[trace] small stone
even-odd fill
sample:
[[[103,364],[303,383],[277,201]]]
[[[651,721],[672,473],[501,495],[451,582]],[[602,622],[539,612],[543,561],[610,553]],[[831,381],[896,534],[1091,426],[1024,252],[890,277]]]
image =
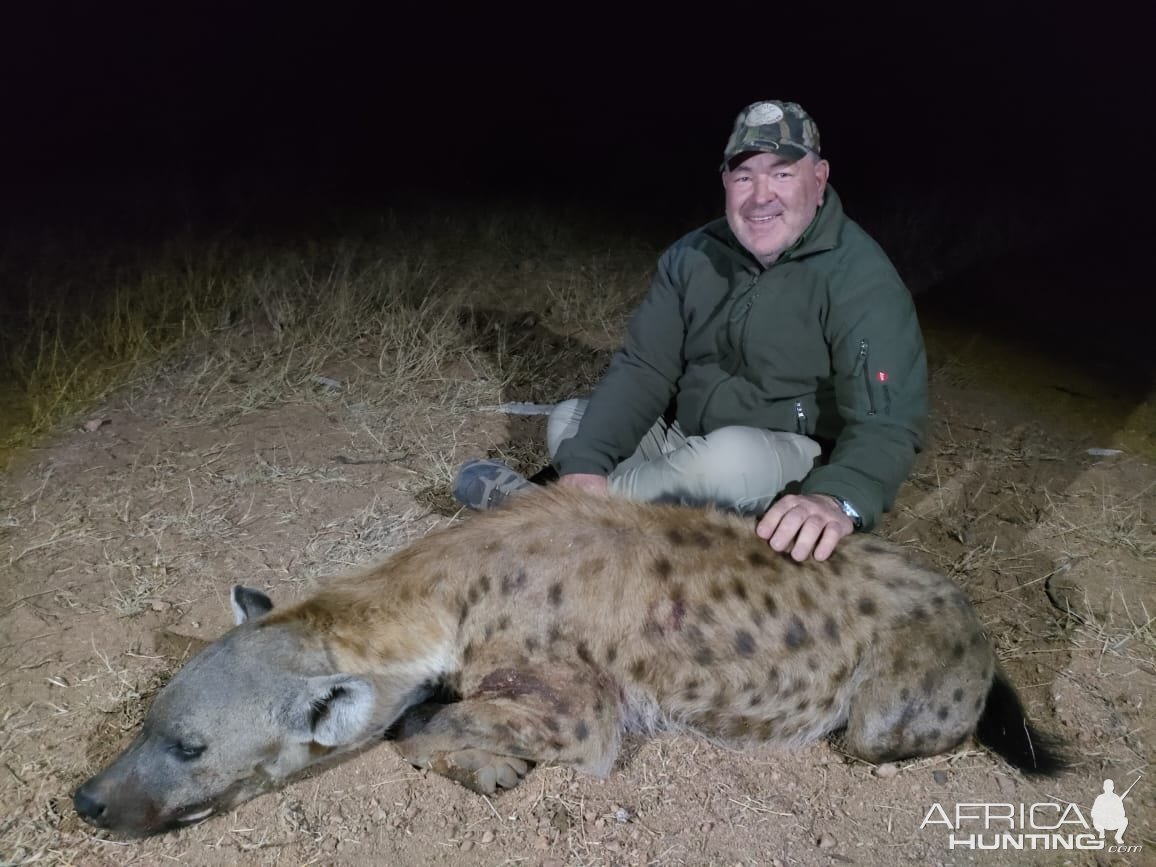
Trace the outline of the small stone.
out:
[[[481,840],[481,844],[487,844],[491,843],[495,838],[495,833],[491,830],[486,830],[483,834]]]
[[[829,834],[824,834],[818,839],[817,844],[820,849],[826,850],[834,848],[837,844],[836,838]]]
[[[933,779],[937,784],[942,785],[946,784],[948,778],[946,773],[942,770],[935,770],[932,774]]]
[[[877,777],[884,779],[889,779],[895,777],[898,772],[898,766],[893,763],[884,763],[875,767],[873,773]]]
[[[172,606],[168,602],[158,599],[153,599],[150,603],[150,609],[155,612],[162,612],[167,610]]]
[[[467,851],[471,850],[474,846],[474,842],[471,840],[465,840],[461,842],[459,849],[463,851]]]
[[[542,835],[536,835],[534,842],[535,849],[543,850],[548,849],[550,844],[548,838]]]

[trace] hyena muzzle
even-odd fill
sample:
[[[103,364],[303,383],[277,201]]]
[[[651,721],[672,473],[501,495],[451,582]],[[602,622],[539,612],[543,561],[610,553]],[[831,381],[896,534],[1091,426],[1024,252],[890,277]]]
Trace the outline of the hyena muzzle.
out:
[[[155,698],[138,735],[120,756],[76,791],[75,806],[88,823],[140,835],[191,824],[272,788],[307,766],[391,734],[401,755],[482,793],[513,787],[535,763],[561,763],[600,776],[610,772],[624,731],[689,730],[721,742],[799,744],[836,733],[845,752],[874,763],[949,751],[973,736],[1026,773],[1052,774],[1064,765],[1056,746],[1030,727],[1014,691],[998,668],[990,641],[965,595],[946,577],[912,564],[888,545],[871,537],[848,537],[829,561],[799,563],[771,551],[742,517],[684,506],[645,504],[549,488],[518,496],[508,505],[430,535],[364,573],[333,581],[301,603],[275,610],[265,594],[238,586],[232,595],[238,625],[182,668]]]

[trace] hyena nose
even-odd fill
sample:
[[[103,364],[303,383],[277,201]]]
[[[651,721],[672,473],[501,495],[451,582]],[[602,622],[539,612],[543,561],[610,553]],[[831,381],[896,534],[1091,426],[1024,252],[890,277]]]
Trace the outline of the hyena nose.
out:
[[[77,812],[82,818],[91,823],[97,825],[102,824],[107,805],[87,790],[89,785],[86,783],[77,790],[74,796],[74,805]]]

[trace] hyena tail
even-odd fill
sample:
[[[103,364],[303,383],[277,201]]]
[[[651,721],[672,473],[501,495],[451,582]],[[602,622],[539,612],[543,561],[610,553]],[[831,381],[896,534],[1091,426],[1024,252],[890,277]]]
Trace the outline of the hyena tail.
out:
[[[977,724],[976,736],[979,741],[1026,775],[1035,776],[1053,776],[1070,765],[1062,750],[1062,743],[1056,738],[1038,731],[1029,723],[1018,695],[1002,671],[997,671],[986,701],[985,708]]]

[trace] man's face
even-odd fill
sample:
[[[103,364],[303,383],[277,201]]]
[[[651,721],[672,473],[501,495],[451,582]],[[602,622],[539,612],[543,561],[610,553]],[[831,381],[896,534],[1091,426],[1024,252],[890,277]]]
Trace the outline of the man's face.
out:
[[[764,266],[768,266],[799,239],[814,217],[823,199],[829,172],[829,163],[810,154],[794,162],[774,153],[753,153],[733,168],[721,173],[726,195],[726,214],[729,225],[737,238]]]

